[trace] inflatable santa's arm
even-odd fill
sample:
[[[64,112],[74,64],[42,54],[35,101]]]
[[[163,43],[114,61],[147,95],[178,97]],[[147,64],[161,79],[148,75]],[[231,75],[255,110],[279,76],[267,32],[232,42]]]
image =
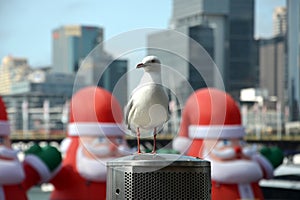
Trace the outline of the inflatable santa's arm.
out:
[[[251,158],[254,160],[260,165],[262,169],[264,174],[263,173],[263,178],[268,179],[274,178],[273,177],[273,172],[274,170],[272,165],[265,157],[260,154],[256,154]]]
[[[77,177],[78,176],[75,172],[75,169],[69,165],[67,165],[60,168],[61,169],[57,172],[58,173],[54,175],[49,182],[54,185],[55,189],[60,190],[67,190],[67,188],[72,188],[72,184],[69,183],[74,183],[78,182]]]
[[[259,153],[253,156],[253,159],[257,161],[260,165],[262,168],[264,172],[264,178],[269,179],[273,177],[273,173],[275,168],[279,166],[282,162],[284,157],[282,150],[277,147],[264,147],[260,149],[260,155]]]
[[[42,148],[39,145],[35,144],[29,148],[30,149],[25,152],[26,155],[23,164],[26,176],[24,181],[23,182],[23,187],[27,189],[28,189],[32,186],[39,183],[44,183],[50,180],[54,174],[55,172],[60,166],[62,160],[60,152],[54,147],[48,145]]]

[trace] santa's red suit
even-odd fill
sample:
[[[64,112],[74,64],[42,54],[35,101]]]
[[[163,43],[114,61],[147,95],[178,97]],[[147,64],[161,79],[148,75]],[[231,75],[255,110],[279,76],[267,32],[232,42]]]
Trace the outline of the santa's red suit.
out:
[[[226,199],[226,200],[247,199],[263,199],[263,195],[258,183],[262,178],[271,178],[273,174],[273,168],[270,162],[257,152],[255,147],[248,145],[242,140],[245,133],[241,120],[241,116],[239,108],[236,103],[230,95],[217,89],[211,88],[206,88],[195,91],[188,99],[184,108],[179,135],[173,142],[173,148],[188,155],[203,158],[211,162],[211,167],[212,189],[211,195],[213,200]]]
[[[113,159],[121,155],[121,147],[125,147],[124,132],[121,125],[123,113],[120,106],[115,97],[107,91],[98,87],[86,87],[74,94],[71,100],[70,107],[70,118],[68,128],[68,147],[64,147],[65,151],[65,156],[61,168],[50,181],[55,188],[51,195],[50,199],[96,199],[100,200],[106,198],[106,161]]]
[[[5,104],[0,96],[0,200],[26,200],[27,198],[26,192],[33,186],[45,180],[50,177],[50,171],[46,164],[38,157],[34,155],[30,155],[26,156],[24,162],[20,162],[17,156],[17,152],[11,148],[11,142],[9,138],[10,132],[10,127],[7,114]]]

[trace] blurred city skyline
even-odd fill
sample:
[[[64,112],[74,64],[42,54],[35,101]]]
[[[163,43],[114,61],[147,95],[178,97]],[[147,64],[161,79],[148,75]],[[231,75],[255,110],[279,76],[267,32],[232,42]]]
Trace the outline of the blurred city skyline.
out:
[[[52,65],[52,42],[51,34],[54,29],[61,26],[72,24],[98,26],[104,28],[104,41],[109,40],[118,35],[128,31],[144,28],[167,29],[172,15],[172,0],[158,1],[134,0],[130,3],[123,1],[82,1],[78,0],[60,1],[51,1],[41,2],[36,0],[22,1],[13,0],[11,1],[2,1],[0,4],[0,41],[1,45],[0,54],[1,59],[5,56],[9,55],[27,58],[30,65],[35,67]],[[283,6],[286,4],[285,0],[255,0],[255,38],[265,38],[272,37],[273,30],[272,15],[274,8],[278,6]],[[146,31],[145,33],[145,43],[146,41]]]

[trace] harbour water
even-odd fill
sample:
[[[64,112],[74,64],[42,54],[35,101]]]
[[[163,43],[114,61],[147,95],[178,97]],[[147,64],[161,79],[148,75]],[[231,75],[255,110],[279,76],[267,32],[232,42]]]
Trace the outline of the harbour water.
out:
[[[50,196],[50,193],[52,192],[48,191],[42,191],[40,187],[38,186],[34,186],[36,187],[31,188],[27,194],[28,194],[28,199],[31,200],[48,200]]]

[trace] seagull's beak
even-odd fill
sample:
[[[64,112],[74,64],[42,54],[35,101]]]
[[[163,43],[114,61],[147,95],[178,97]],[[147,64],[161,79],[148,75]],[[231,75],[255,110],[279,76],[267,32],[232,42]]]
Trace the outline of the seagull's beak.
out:
[[[140,64],[137,64],[136,68],[140,68],[144,67],[144,64],[142,63],[138,63]]]

